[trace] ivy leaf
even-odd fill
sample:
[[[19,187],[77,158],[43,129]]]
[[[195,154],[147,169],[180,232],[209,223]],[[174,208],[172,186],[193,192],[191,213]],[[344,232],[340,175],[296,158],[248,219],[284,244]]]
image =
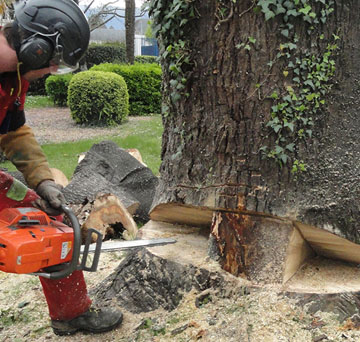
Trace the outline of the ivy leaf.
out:
[[[287,155],[283,153],[283,154],[280,155],[280,158],[284,165],[287,163],[288,156]]]
[[[295,151],[294,150],[294,148],[295,144],[293,143],[291,143],[287,145],[286,146],[285,148],[291,152]]]
[[[311,10],[312,9],[310,5],[308,5],[303,8],[299,10],[299,12],[304,14],[307,15],[308,15],[308,14]]]
[[[272,11],[268,9],[265,13],[265,20],[267,21],[274,17],[275,17],[275,13]]]
[[[285,29],[281,31],[281,34],[286,37],[290,36],[289,35],[289,30],[287,29]]]
[[[296,17],[300,14],[295,10],[297,9],[292,9],[290,10],[289,10],[286,12],[287,16],[292,16]]]

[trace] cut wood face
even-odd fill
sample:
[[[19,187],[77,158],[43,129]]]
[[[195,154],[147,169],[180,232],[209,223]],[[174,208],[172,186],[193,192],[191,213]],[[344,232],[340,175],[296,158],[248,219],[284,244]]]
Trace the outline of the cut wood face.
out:
[[[360,291],[360,272],[356,265],[360,263],[360,246],[325,230],[301,223],[285,219],[242,213],[237,210],[214,211],[213,208],[199,207],[172,203],[157,205],[150,214],[152,220],[150,226],[145,225],[142,229],[142,234],[146,234],[146,238],[165,236],[175,236],[181,241],[191,239],[191,243],[179,243],[180,251],[176,245],[168,246],[170,255],[177,251],[175,259],[180,262],[184,259],[180,250],[185,249],[187,255],[191,255],[195,241],[200,239],[195,232],[202,228],[204,232],[211,233],[216,243],[216,252],[222,267],[233,275],[246,278],[254,284],[260,284],[264,286],[279,286],[287,291],[316,292],[322,293],[341,291],[341,284],[346,284],[343,291]],[[197,259],[205,260],[208,256],[207,238],[203,237],[197,249]],[[163,247],[159,247],[159,253],[164,253]],[[182,225],[173,225],[177,222]],[[330,260],[326,258],[339,259]]]

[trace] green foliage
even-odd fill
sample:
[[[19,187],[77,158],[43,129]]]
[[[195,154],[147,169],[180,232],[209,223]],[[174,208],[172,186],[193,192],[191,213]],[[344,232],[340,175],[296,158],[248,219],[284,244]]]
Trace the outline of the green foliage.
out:
[[[68,91],[68,104],[70,108],[72,116],[76,123],[91,125],[100,125],[111,126],[122,123],[128,115],[129,105],[129,98],[126,84],[123,78],[115,73],[95,71],[85,71],[75,75],[71,80]]]
[[[158,57],[154,56],[138,55],[140,56],[135,56],[135,63],[147,64],[151,64],[155,63],[159,64],[159,62]]]
[[[52,75],[47,78],[45,84],[46,92],[49,97],[53,100],[54,104],[58,105],[59,106],[66,106],[67,100],[68,87],[71,79],[72,79],[73,75],[74,74],[66,74],[64,75]]]
[[[26,109],[37,108],[52,107],[55,105],[54,104],[50,97],[46,96],[38,95],[39,96],[29,95],[26,97],[25,108]]]
[[[103,63],[126,63],[126,49],[124,44],[120,43],[111,43],[97,44],[93,43],[89,45],[85,58],[86,62],[88,68],[90,68],[94,65],[97,65]]]
[[[97,71],[113,72],[123,77],[127,85],[129,94],[130,115],[149,115],[155,113],[160,113],[161,107],[161,80],[162,74],[160,65],[154,64],[137,64],[131,65],[106,63],[91,68],[90,70]]]
[[[37,79],[31,82],[30,83],[27,94],[32,95],[46,95],[45,83],[47,78],[49,77],[49,75],[45,75],[44,77]]]
[[[286,165],[292,158],[292,173],[306,171],[306,165],[296,159],[297,146],[301,140],[312,139],[314,122],[325,103],[326,97],[332,86],[331,80],[335,73],[335,56],[337,48],[336,41],[340,38],[335,34],[327,37],[326,43],[322,32],[323,26],[334,9],[334,0],[296,0],[292,1],[272,0],[258,0],[256,10],[263,13],[266,21],[276,17],[280,24],[279,33],[283,41],[279,46],[277,55],[268,64],[270,71],[276,62],[283,67],[282,76],[284,80],[285,88],[278,88],[267,98],[272,101],[271,112],[271,117],[266,126],[275,139],[273,146],[264,146],[260,149],[265,155],[278,161],[280,165]],[[308,40],[310,35],[313,42],[309,48],[303,48],[299,42],[302,38],[297,35],[295,25],[301,22]]]
[[[186,92],[187,76],[187,71],[191,70],[193,63],[191,55],[191,43],[187,38],[186,31],[189,27],[190,21],[198,16],[194,4],[194,0],[185,1],[181,0],[168,1],[162,0],[148,0],[149,13],[153,21],[153,31],[160,43],[160,53],[162,62],[170,71],[171,78],[169,88],[164,90],[170,95],[170,99],[174,104],[183,96],[189,96]],[[166,112],[171,103],[169,101],[162,109]]]

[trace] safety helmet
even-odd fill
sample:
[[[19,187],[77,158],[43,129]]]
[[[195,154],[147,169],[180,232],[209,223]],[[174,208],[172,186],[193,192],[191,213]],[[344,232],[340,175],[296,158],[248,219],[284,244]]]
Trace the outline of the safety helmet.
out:
[[[89,43],[90,35],[89,25],[84,14],[77,4],[72,0],[24,0],[14,4],[15,14],[15,18],[12,29],[14,41],[14,47],[16,51],[19,62],[21,62],[25,71],[35,70],[54,65],[58,65],[58,73],[63,73],[71,71],[77,69],[79,61],[86,51]]]

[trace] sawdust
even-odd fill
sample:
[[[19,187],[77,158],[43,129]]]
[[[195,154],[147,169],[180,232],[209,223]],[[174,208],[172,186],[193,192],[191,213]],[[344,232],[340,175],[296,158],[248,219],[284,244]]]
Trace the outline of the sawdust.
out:
[[[0,341],[23,342],[67,341],[78,342],[112,341],[127,342],[171,342],[199,341],[220,342],[285,342],[341,341],[360,342],[360,333],[352,324],[340,323],[333,314],[318,312],[314,314],[309,314],[275,289],[251,288],[225,298],[219,298],[215,292],[211,291],[206,295],[208,299],[198,308],[195,304],[199,294],[194,291],[185,295],[179,307],[169,313],[161,309],[148,313],[135,315],[124,311],[124,322],[118,329],[99,335],[77,333],[75,336],[57,337],[51,332],[46,303],[37,277],[0,273],[0,324],[1,330]],[[85,273],[89,290],[95,286],[115,269],[123,257],[124,253],[102,253],[98,273]],[[239,285],[245,283],[242,279],[238,279]]]

